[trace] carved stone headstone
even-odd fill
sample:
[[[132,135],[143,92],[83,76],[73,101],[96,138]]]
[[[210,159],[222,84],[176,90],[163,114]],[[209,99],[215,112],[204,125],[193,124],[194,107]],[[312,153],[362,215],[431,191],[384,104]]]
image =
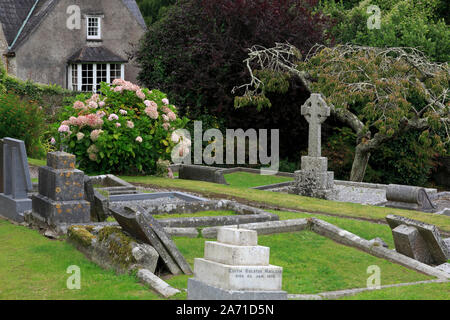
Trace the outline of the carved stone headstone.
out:
[[[3,172],[2,176],[3,184],[3,193],[0,193],[0,215],[18,222],[23,222],[23,216],[24,212],[31,210],[31,199],[28,199],[27,192],[32,191],[32,187],[29,170],[26,151],[24,142],[20,140],[9,138],[3,138]]]
[[[392,230],[396,250],[400,253],[425,263],[438,265],[446,262],[450,258],[448,249],[446,244],[442,238],[439,231],[435,226],[411,219],[394,215],[387,215],[386,220]]]
[[[218,230],[217,242],[205,241],[205,258],[195,258],[194,265],[194,278],[188,279],[188,300],[284,300],[288,298],[286,292],[281,290],[282,282],[282,267],[269,265],[270,248],[257,245],[257,231],[242,229],[230,227],[223,227]]]
[[[75,156],[71,154],[63,152],[52,152],[47,154],[47,166],[39,167],[39,194],[33,196],[33,215],[37,216],[44,220],[48,225],[56,225],[66,223],[83,223],[90,222],[90,203],[84,200],[84,174],[82,171],[75,169]]]
[[[328,161],[326,157],[321,157],[321,125],[330,114],[330,109],[320,94],[313,93],[301,108],[301,112],[305,117],[309,125],[308,150],[308,156],[301,157],[301,169],[294,173],[295,178],[292,192],[298,194],[312,197],[323,198],[328,198],[333,191],[334,185],[334,172],[327,171]]]

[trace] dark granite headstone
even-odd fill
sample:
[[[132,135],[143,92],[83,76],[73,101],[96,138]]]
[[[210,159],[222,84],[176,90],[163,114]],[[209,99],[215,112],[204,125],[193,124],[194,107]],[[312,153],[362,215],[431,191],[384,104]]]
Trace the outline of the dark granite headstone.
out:
[[[409,233],[413,240],[411,247],[414,248],[415,241],[419,241],[419,245],[424,242],[426,245],[426,249],[422,248],[415,253],[422,255],[419,251],[427,250],[432,258],[431,264],[441,264],[447,262],[449,255],[448,249],[440,234],[440,233],[436,226],[424,223],[423,222],[395,215],[387,215],[386,220],[393,231],[394,238],[400,234],[394,231],[398,226],[403,225],[416,228],[422,239],[418,239],[414,234],[410,234],[411,230],[406,233]],[[396,244],[396,250],[402,250],[400,246],[398,249]]]
[[[179,179],[194,180],[217,183],[220,184],[227,184],[227,183],[222,172],[221,173],[222,169],[220,168],[211,167],[198,165],[181,165],[179,169]]]
[[[29,170],[25,146],[24,142],[20,140],[9,138],[4,138],[3,141],[3,193],[0,193],[0,215],[18,222],[23,222],[23,215],[25,211],[31,210],[31,200],[27,197],[27,192],[32,191],[32,187]]]
[[[169,270],[173,274],[178,274],[183,273],[188,274],[192,274],[192,270],[174,243],[167,235],[163,228],[158,221],[141,209],[117,206],[113,207],[109,207],[114,217],[125,232],[139,240],[152,245],[157,251]]]
[[[84,200],[84,174],[82,171],[75,169],[75,156],[64,152],[53,152],[47,154],[47,166],[39,167],[39,194],[33,196],[33,213],[41,217],[50,225],[55,225],[63,223],[83,223],[90,222],[90,203]]]

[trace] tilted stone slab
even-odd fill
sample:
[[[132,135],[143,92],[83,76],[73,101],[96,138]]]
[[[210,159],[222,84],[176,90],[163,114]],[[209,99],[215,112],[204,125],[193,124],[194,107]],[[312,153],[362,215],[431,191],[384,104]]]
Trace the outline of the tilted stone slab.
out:
[[[433,262],[433,258],[430,253],[426,241],[422,237],[416,227],[400,225],[392,230],[393,237],[395,245],[396,251],[400,253],[424,263],[430,264]]]
[[[309,219],[311,231],[345,245],[359,249],[372,255],[401,265],[428,275],[444,279],[450,279],[450,275],[433,267],[384,247],[377,245],[352,233],[342,229],[332,224],[316,218]]]
[[[433,259],[435,264],[441,264],[446,262],[449,258],[449,252],[447,247],[441,236],[439,231],[436,226],[428,224],[415,220],[395,215],[389,215],[385,218],[392,230],[402,224],[408,226],[415,227],[419,232],[421,236],[425,241],[427,243],[428,249]]]
[[[169,270],[173,275],[181,274],[182,271],[174,260],[151,227],[153,221],[150,219],[142,219],[142,214],[137,215],[133,210],[120,207],[114,206],[109,208],[113,216],[125,232],[131,236],[154,247]]]
[[[163,226],[160,225],[158,221],[148,214],[141,208],[137,207],[130,208],[130,207],[121,208],[116,207],[111,210],[115,218],[126,232],[140,240],[153,245],[169,268],[172,273],[176,274],[180,273],[179,269],[186,274],[192,274],[192,270],[176,246],[164,230]]]

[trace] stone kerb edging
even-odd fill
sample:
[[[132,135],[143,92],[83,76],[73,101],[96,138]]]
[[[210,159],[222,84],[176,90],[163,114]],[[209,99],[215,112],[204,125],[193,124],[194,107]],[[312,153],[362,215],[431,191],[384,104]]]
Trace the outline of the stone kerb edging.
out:
[[[437,277],[441,279],[450,279],[450,274],[439,270],[434,267],[425,264],[394,251],[375,244],[352,233],[322,220],[315,218],[310,218],[306,219],[298,219],[240,225],[243,228],[257,231],[259,235],[279,233],[300,231],[308,229],[320,235],[331,239],[341,244],[356,248],[367,253],[414,270],[430,276]],[[203,238],[213,238],[217,236],[217,231],[218,227],[212,227],[201,230]]]

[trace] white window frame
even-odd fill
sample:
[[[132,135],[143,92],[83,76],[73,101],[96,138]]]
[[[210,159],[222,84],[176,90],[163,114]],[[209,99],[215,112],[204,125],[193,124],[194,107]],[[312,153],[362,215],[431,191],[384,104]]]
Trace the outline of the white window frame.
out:
[[[88,16],[90,15],[86,16],[86,35],[88,40],[101,40],[102,38],[102,17],[100,16]],[[89,35],[89,25],[90,19],[97,19],[98,27],[97,26],[98,35],[95,36]]]
[[[89,64],[93,65],[93,82],[92,84],[94,93],[98,85],[97,81],[97,64],[106,64],[106,70],[107,70],[106,74],[107,80],[106,82],[110,84],[114,79],[111,78],[111,64],[120,64],[120,80],[125,78],[125,63],[109,63],[99,62],[97,63],[73,63],[69,64],[68,69],[68,89],[74,90],[74,87],[78,89],[79,92],[82,92],[83,83],[82,74],[82,65]],[[77,81],[76,86],[73,82],[73,78],[72,71],[75,66],[77,69]]]

